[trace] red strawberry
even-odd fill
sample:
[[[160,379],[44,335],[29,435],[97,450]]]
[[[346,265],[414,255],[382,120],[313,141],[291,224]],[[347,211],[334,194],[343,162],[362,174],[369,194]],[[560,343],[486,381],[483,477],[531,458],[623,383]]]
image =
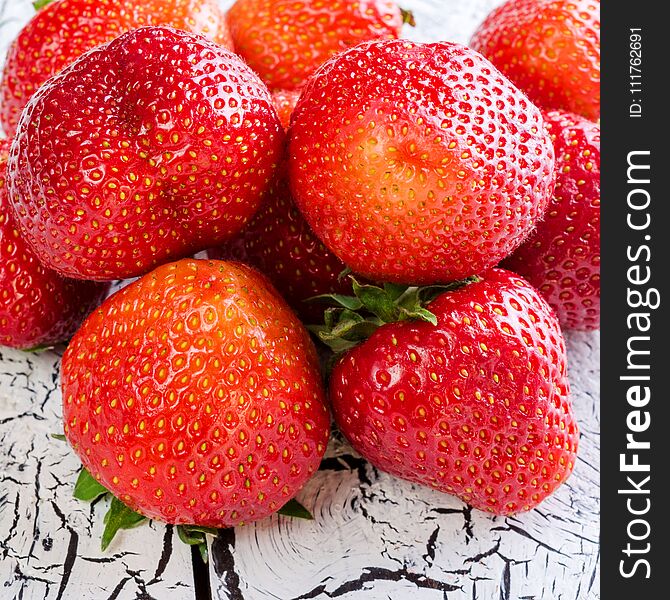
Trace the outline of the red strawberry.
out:
[[[330,395],[336,422],[353,447],[377,468],[411,481],[456,495],[474,507],[503,515],[531,509],[556,490],[573,469],[578,445],[578,431],[570,403],[564,342],[555,314],[538,293],[522,279],[504,270],[492,269],[477,282],[443,294],[426,307],[436,318],[436,325],[426,322],[398,322],[384,325],[337,363],[330,379]]]
[[[300,90],[277,90],[272,93],[273,101],[281,122],[285,130],[288,130],[292,114],[299,99],[301,94]]]
[[[339,276],[347,267],[321,243],[311,230],[295,205],[285,176],[281,176],[275,183],[263,207],[240,233],[228,244],[209,251],[209,257],[238,260],[257,268],[267,276],[292,307],[305,322],[317,322],[323,318],[324,307],[317,303],[304,302],[314,296],[333,293],[351,293],[351,285],[347,279],[340,280]]]
[[[269,283],[255,271],[240,264],[185,260],[160,267],[114,295],[87,319],[68,347],[62,363],[63,412],[66,436],[89,472],[126,505],[148,517],[179,524],[226,527],[262,518],[279,509],[295,494],[318,467],[329,436],[329,422],[315,351],[306,331]]]
[[[72,336],[83,320],[104,298],[109,288],[108,284],[93,283],[66,279],[41,265],[37,258],[21,237],[16,227],[7,202],[5,176],[9,144],[8,140],[0,140],[0,345],[24,349],[64,342]]]
[[[400,37],[403,22],[403,14],[396,4],[390,0],[333,0],[329,2],[318,0],[305,0],[299,3],[292,0],[237,0],[227,13],[228,22],[236,50],[272,89],[293,89],[301,87],[312,73],[326,60],[339,52],[364,41],[375,39],[391,39]]]
[[[580,114],[594,121],[600,117],[600,0],[508,0],[505,4],[495,9],[478,29],[471,41],[471,46],[483,54],[528,95],[533,102],[545,109],[558,108]]]
[[[482,271],[498,263],[522,242],[546,208],[553,188],[554,152],[538,109],[482,56],[463,46],[446,42],[423,45],[400,40],[362,44],[330,60],[308,83],[294,112],[289,138],[291,187],[297,204],[316,233],[335,254],[355,271],[373,280],[423,284],[458,279]]]
[[[123,279],[144,273],[156,265],[221,243],[239,231],[258,208],[283,150],[283,132],[267,88],[237,56],[200,36],[166,28],[140,28],[87,53],[38,90],[23,114],[8,163],[9,192],[20,228],[44,263],[65,275],[85,279]]]
[[[504,266],[522,275],[541,292],[556,311],[563,326],[572,329],[598,329],[600,321],[600,127],[584,118],[560,111],[545,113],[545,122],[554,142],[556,154],[556,182],[555,195],[543,220],[529,239],[509,258],[504,262]]]
[[[6,133],[13,137],[22,110],[32,95],[44,82],[91,48],[110,41],[126,31],[145,25],[169,25],[178,29],[202,34],[232,50],[232,44],[223,13],[215,0],[150,0],[141,2],[137,0],[55,0],[38,12],[22,30],[10,48],[5,65],[0,91],[0,119]]]

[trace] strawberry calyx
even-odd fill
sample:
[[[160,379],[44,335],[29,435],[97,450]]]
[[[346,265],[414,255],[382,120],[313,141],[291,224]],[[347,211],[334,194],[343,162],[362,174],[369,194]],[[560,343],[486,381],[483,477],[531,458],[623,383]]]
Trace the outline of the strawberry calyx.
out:
[[[415,17],[412,11],[400,8],[402,19],[403,24],[406,24],[412,27],[416,27],[416,22]]]
[[[32,4],[36,12],[40,10],[46,6],[52,3],[54,0],[35,0]]]
[[[362,284],[351,274],[346,273],[352,283],[353,295],[329,294],[313,297],[308,301],[323,302],[332,305],[324,311],[324,324],[307,326],[309,330],[323,343],[331,349],[336,355],[347,351],[366,340],[382,325],[399,321],[422,320],[437,326],[437,317],[424,307],[442,293],[452,291],[479,280],[476,276],[446,284],[425,286],[421,287],[386,283],[380,285]]]
[[[103,520],[105,526],[103,532],[101,540],[101,550],[105,551],[119,530],[133,528],[150,519],[130,508],[115,496],[94,477],[90,473],[86,468],[82,467],[75,485],[73,496],[78,500],[91,503],[101,498],[110,498],[110,504]],[[176,528],[179,539],[185,544],[197,547],[203,562],[208,563],[207,535],[217,535],[218,529],[196,525],[177,525]],[[276,513],[289,517],[313,520],[312,514],[296,500],[292,498]],[[51,434],[56,439],[61,439],[60,434]]]

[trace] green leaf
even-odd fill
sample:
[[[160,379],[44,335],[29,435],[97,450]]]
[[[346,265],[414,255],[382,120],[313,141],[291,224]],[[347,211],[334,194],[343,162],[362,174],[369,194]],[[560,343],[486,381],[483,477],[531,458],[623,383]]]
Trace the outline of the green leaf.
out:
[[[218,533],[218,529],[190,525],[177,525],[177,532],[180,540],[184,543],[191,546],[197,546],[204,564],[208,562],[208,549],[206,537],[207,534],[215,535]]]
[[[419,320],[428,322],[437,327],[438,322],[437,317],[431,312],[424,308],[417,307],[411,310],[403,309],[404,314],[410,319]]]
[[[189,525],[177,525],[177,532],[180,540],[187,545],[198,545],[204,542],[207,534],[217,535],[218,531],[216,528],[211,528]]]
[[[276,512],[281,515],[290,517],[303,519],[308,520],[313,520],[314,518],[310,512],[301,504],[297,500],[293,499],[288,502],[280,509]]]
[[[47,351],[55,349],[53,344],[45,344],[43,345],[39,345],[29,348],[22,350],[25,352],[33,354],[40,354]]]
[[[327,302],[334,303],[348,310],[358,310],[364,306],[361,300],[353,296],[349,296],[340,294],[324,294],[322,295],[314,296],[305,300],[305,302]]]
[[[400,8],[401,12],[403,24],[407,24],[412,27],[416,27],[416,21],[413,12],[405,9]]]
[[[35,10],[38,11],[40,10],[52,2],[54,0],[36,0],[32,3]]]
[[[369,285],[362,285],[357,282],[355,278],[351,277],[354,294],[359,298],[365,308],[373,314],[380,318],[383,322],[388,323],[397,320],[398,313],[396,305],[393,298],[383,289],[377,286]]]
[[[64,434],[63,434],[54,433],[50,434],[50,437],[57,440],[65,442],[67,441],[67,439]]]
[[[342,270],[338,276],[338,282],[342,281],[352,273],[352,270],[348,267],[346,267],[346,268]]]
[[[87,502],[90,502],[105,494],[109,491],[101,484],[84,468],[82,468],[75,485],[73,495],[76,499]]]
[[[391,299],[396,300],[400,298],[409,288],[409,286],[401,284],[384,283],[384,290]]]
[[[122,529],[129,529],[134,527],[146,520],[146,517],[132,510],[115,497],[112,497],[109,509],[104,518],[105,528],[102,536],[101,545],[102,551],[106,550],[118,531]]]

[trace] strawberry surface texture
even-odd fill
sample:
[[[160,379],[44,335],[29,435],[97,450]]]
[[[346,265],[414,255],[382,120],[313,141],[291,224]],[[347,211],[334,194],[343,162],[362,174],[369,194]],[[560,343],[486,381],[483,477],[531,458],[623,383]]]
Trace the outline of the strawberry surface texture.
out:
[[[556,311],[563,327],[570,329],[599,330],[600,321],[600,127],[582,117],[556,110],[545,113],[545,122],[555,144],[557,177],[554,197],[549,206],[544,219],[526,242],[503,263],[505,267],[520,274],[537,287]]]
[[[21,112],[30,98],[45,81],[68,65],[85,52],[96,46],[110,41],[126,31],[147,25],[168,25],[178,29],[202,34],[216,42],[232,50],[232,44],[224,15],[215,0],[55,0],[40,10],[22,30],[12,44],[8,53],[0,86],[0,120],[7,136],[14,136]]]
[[[183,260],[160,267],[109,298],[81,327],[63,357],[62,382],[65,435],[90,473],[125,504],[146,516],[173,523],[225,528],[265,517],[282,507],[317,469],[329,437],[329,420],[313,342],[292,312],[262,275],[243,265],[218,261]]]
[[[5,178],[9,144],[8,140],[0,140],[0,345],[22,349],[30,349],[40,346],[47,346],[67,341],[75,332],[87,315],[104,300],[110,285],[103,283],[87,282],[68,279],[43,266],[21,237],[9,208]]]
[[[598,120],[600,115],[600,0],[509,0],[490,14],[475,33],[470,45],[483,54],[528,95],[531,100],[543,109],[561,109],[579,114],[593,121]]]
[[[294,110],[289,136],[289,162],[291,183],[296,202],[317,235],[350,269],[370,279],[402,283],[427,284],[461,279],[494,266],[523,242],[545,210],[554,186],[554,151],[539,110],[485,58],[469,48],[453,43],[418,44],[400,40],[364,43],[331,59],[311,79]]]
[[[236,50],[272,89],[293,89],[301,87],[315,70],[330,57],[361,42],[373,39],[391,39],[400,37],[403,21],[402,12],[395,3],[389,0],[237,0],[226,14]]]
[[[475,282],[442,294],[426,307],[437,317],[437,325],[425,322],[401,322],[385,324],[337,363],[330,378],[330,393],[335,420],[354,448],[376,467],[404,479],[456,495],[474,507],[505,516],[533,508],[560,486],[574,468],[579,436],[569,397],[565,346],[557,318],[544,299],[522,278],[500,269],[492,269]]]
[[[23,113],[8,163],[8,192],[20,229],[43,263],[69,277],[104,280],[139,276],[157,265],[221,243],[240,230],[258,208],[283,151],[283,131],[265,84],[235,55],[201,36],[163,27],[144,27],[124,34],[108,44],[91,50],[40,88]]]
[[[283,171],[273,185],[263,206],[239,234],[226,244],[208,251],[208,257],[237,260],[255,267],[267,276],[304,322],[317,323],[323,319],[324,305],[318,302],[307,302],[313,297],[325,294],[352,292],[349,279],[339,277],[346,268],[345,264],[329,251],[312,231],[295,204],[290,191],[287,177]]]

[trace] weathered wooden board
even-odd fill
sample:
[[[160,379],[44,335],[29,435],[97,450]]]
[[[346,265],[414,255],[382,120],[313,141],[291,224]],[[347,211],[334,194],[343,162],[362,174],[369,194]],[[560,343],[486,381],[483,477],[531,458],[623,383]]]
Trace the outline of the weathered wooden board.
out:
[[[194,591],[190,549],[178,540],[172,527],[156,524],[121,533],[104,554],[100,550],[100,538],[103,527],[104,501],[90,506],[71,498],[80,463],[65,443],[51,438],[51,433],[63,432],[60,423],[61,396],[58,383],[60,353],[52,352],[37,355],[1,349],[0,357],[0,598],[34,600],[52,599],[77,600],[152,598],[159,600],[194,600]]]
[[[218,600],[284,600],[341,598],[345,600],[430,600],[444,598],[452,600],[596,600],[599,596],[599,334],[570,334],[568,339],[573,398],[582,433],[579,461],[572,477],[562,489],[538,509],[515,518],[494,518],[469,508],[453,498],[386,476],[362,461],[342,440],[334,439],[323,468],[298,497],[315,514],[314,522],[275,517],[239,529],[223,531],[212,544],[211,579],[213,597]],[[35,355],[0,349],[0,599],[62,599],[85,600],[138,598],[164,600],[193,600],[195,596],[190,550],[178,541],[172,528],[157,524],[122,533],[105,554],[99,551],[103,507],[101,502],[91,508],[72,499],[71,490],[79,464],[66,445],[50,438],[50,433],[59,431],[58,351]],[[419,27],[407,36],[420,41],[450,40],[466,42],[475,26],[499,0],[404,0],[402,5],[415,11]],[[28,0],[0,0],[0,53],[33,10]]]

